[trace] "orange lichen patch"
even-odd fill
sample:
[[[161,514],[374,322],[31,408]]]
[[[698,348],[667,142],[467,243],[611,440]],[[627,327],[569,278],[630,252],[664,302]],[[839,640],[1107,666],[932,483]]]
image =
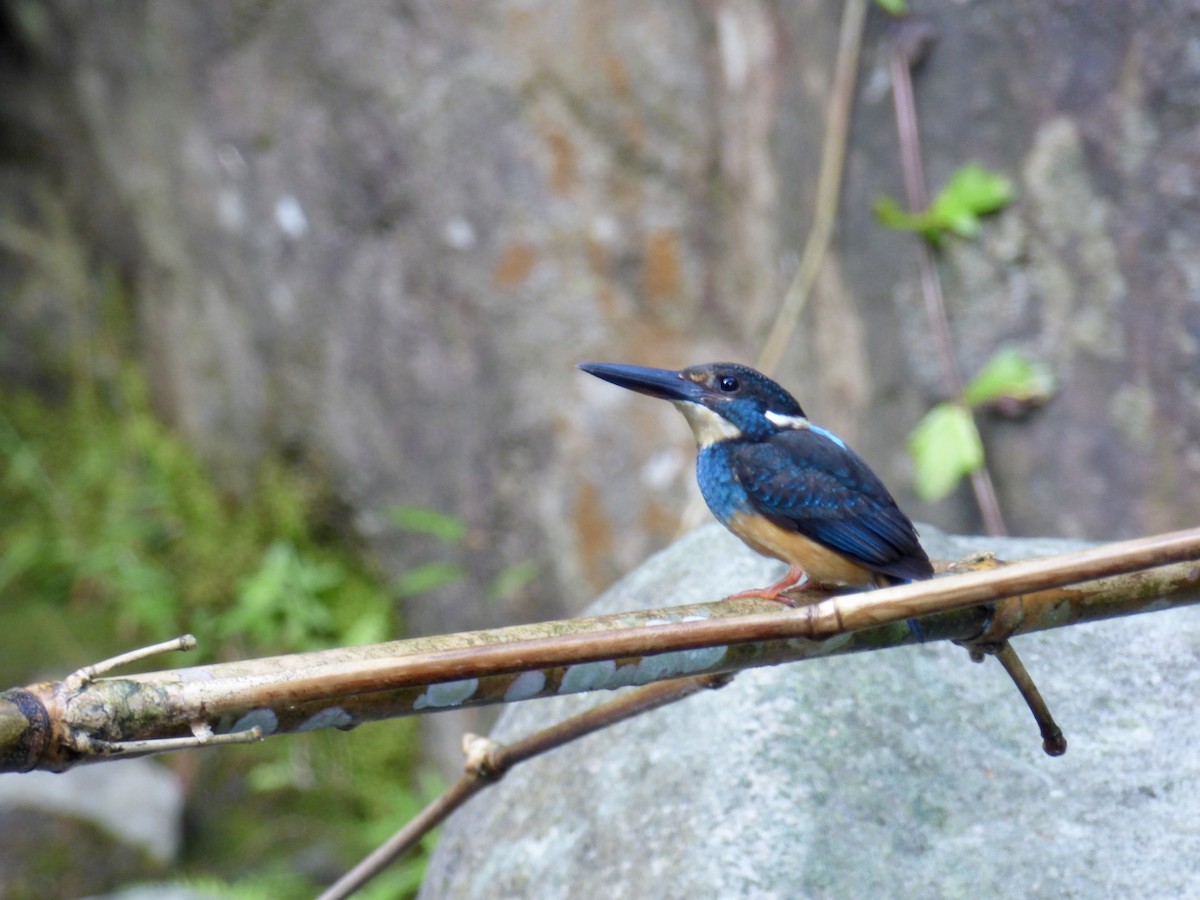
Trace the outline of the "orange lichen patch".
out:
[[[509,28],[515,31],[525,31],[532,27],[535,23],[534,13],[530,10],[526,8],[517,7],[516,9],[509,10],[506,23]]]
[[[609,284],[602,283],[596,287],[595,296],[598,309],[603,318],[608,322],[613,322],[619,317],[620,309],[617,294]]]
[[[576,152],[574,146],[564,133],[556,129],[547,132],[545,136],[550,151],[551,159],[550,185],[553,192],[560,195],[567,193],[575,183],[577,167]]]
[[[602,587],[611,580],[607,569],[612,559],[612,530],[603,510],[600,493],[595,485],[585,480],[580,480],[575,503],[574,515],[581,565],[585,577],[596,588]]]
[[[527,279],[537,262],[536,250],[530,245],[522,242],[515,242],[505,249],[496,264],[493,274],[493,285],[500,289],[509,289],[517,286]]]
[[[630,81],[627,68],[618,55],[610,53],[606,55],[604,65],[606,75],[615,96],[622,99],[630,96]]]
[[[677,234],[672,230],[661,230],[651,234],[646,243],[642,279],[642,289],[647,299],[658,300],[670,298],[676,295],[680,288],[681,280],[681,271]]]
[[[668,541],[679,532],[681,518],[679,510],[670,509],[660,503],[653,500],[649,500],[642,511],[640,518],[641,527],[644,532],[664,541]]]
[[[621,335],[621,346],[628,347],[631,360],[635,360],[646,364],[659,364],[666,365],[666,361],[683,359],[687,357],[690,344],[687,338],[681,337],[679,330],[670,323],[654,317],[640,316],[630,322],[633,327],[625,329]]]

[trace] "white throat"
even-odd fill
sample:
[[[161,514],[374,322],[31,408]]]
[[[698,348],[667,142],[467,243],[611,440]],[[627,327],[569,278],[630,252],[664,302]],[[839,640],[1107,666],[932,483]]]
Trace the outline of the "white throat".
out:
[[[689,401],[677,401],[673,404],[678,408],[690,425],[698,445],[702,449],[720,441],[741,437],[743,433],[735,425],[703,405]]]

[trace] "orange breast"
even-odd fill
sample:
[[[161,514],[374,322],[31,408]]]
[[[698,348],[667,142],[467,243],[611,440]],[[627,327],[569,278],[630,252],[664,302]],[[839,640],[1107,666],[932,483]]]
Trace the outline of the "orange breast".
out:
[[[877,579],[875,573],[850,561],[843,556],[797,533],[783,529],[763,517],[738,514],[728,524],[730,530],[757,553],[803,567],[813,587],[873,586],[887,582]]]

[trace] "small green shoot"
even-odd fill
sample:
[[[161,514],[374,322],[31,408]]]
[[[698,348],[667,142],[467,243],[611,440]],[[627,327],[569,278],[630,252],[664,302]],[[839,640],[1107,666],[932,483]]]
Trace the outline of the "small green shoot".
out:
[[[875,203],[875,213],[881,224],[892,229],[918,232],[935,245],[940,245],[948,232],[969,239],[979,235],[981,216],[999,211],[1011,202],[1015,192],[1011,181],[1003,175],[987,170],[975,163],[967,163],[957,170],[926,211],[918,213],[906,212],[892,197],[882,196]]]
[[[395,506],[388,510],[388,516],[395,525],[406,531],[430,535],[448,544],[455,544],[462,540],[466,532],[465,524],[457,517],[429,508],[410,506]]]
[[[466,524],[455,516],[425,507],[399,505],[390,508],[387,513],[390,520],[403,531],[431,536],[444,544],[453,545],[461,543],[466,535]],[[392,590],[398,598],[407,598],[432,591],[463,579],[467,572],[460,563],[449,561],[433,561],[418,565],[404,572],[391,583]]]
[[[537,565],[532,560],[526,560],[509,566],[496,575],[489,586],[487,593],[489,601],[504,601],[515,596],[536,578],[539,573]]]
[[[396,596],[402,598],[411,597],[437,589],[456,582],[465,577],[467,571],[458,563],[446,561],[435,561],[418,565],[402,573],[392,584],[392,589]]]
[[[904,16],[908,14],[908,9],[907,0],[876,0],[876,4],[885,11],[894,16]]]

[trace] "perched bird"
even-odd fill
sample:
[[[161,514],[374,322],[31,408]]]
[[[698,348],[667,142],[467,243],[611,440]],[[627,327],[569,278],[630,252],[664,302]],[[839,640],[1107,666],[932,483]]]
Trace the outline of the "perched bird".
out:
[[[798,402],[778,384],[752,368],[732,363],[709,363],[677,371],[616,364],[584,363],[579,368],[613,384],[674,403],[688,421],[698,443],[697,476],[703,497],[716,518],[754,551],[789,564],[788,574],[775,584],[734,596],[759,596],[794,606],[784,591],[809,588],[873,587],[932,577],[933,570],[912,523],[868,465],[836,435],[809,422]]]

